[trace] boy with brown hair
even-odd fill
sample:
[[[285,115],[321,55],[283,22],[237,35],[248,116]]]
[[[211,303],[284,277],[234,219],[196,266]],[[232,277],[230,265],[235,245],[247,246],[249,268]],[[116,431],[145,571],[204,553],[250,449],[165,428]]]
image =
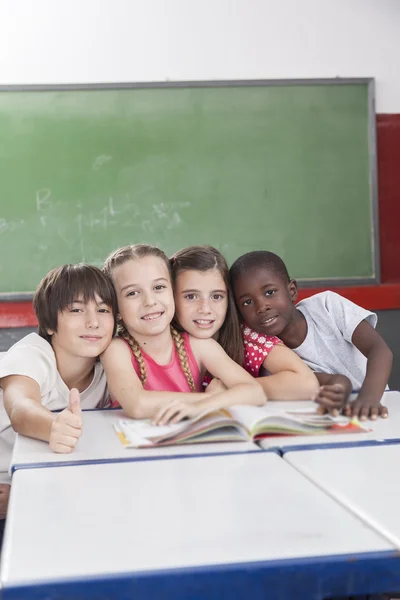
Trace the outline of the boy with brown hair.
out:
[[[31,333],[13,345],[0,361],[0,539],[7,507],[10,484],[8,472],[15,432],[48,442],[53,451],[63,453],[72,452],[82,432],[81,408],[92,408],[105,406],[109,400],[105,375],[98,357],[106,348],[114,335],[117,307],[113,285],[107,276],[96,267],[84,264],[61,266],[52,270],[41,281],[34,295],[34,307],[38,321],[38,333]]]

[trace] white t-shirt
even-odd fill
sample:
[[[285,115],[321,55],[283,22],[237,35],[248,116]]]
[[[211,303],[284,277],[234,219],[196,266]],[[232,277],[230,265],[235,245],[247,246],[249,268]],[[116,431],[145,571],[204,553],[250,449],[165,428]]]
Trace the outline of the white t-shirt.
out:
[[[354,389],[359,389],[365,379],[367,359],[356,347],[352,342],[352,336],[359,323],[365,320],[375,329],[377,321],[376,313],[371,313],[336,293],[327,291],[315,295],[300,302],[296,306],[306,319],[308,330],[304,342],[292,351],[300,356],[313,371],[334,374],[343,374],[349,378]]]
[[[20,375],[30,377],[40,385],[41,403],[50,410],[65,409],[69,403],[69,390],[57,370],[56,359],[52,346],[44,339],[35,333],[31,333],[12,346],[9,351],[0,358],[0,378],[12,375]],[[10,478],[7,473],[9,468],[12,449],[16,436],[4,407],[3,396],[3,391],[0,387],[0,482],[9,482]],[[80,394],[82,408],[86,409],[107,406],[109,397],[106,382],[106,378],[101,364],[98,360],[95,365],[94,376],[88,388]]]

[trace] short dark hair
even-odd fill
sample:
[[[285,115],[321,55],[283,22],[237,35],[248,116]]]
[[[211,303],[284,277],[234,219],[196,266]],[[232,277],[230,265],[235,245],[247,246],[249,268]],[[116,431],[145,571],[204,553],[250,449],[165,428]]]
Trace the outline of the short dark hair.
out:
[[[182,272],[191,270],[202,272],[215,269],[219,272],[226,286],[228,294],[228,303],[226,316],[223,324],[219,332],[218,342],[230,358],[242,366],[243,362],[243,340],[240,325],[240,321],[234,299],[230,284],[229,275],[229,269],[226,261],[222,254],[215,248],[210,245],[197,245],[184,248],[175,253],[170,259],[173,283],[175,283],[177,276]],[[175,322],[176,326],[182,331],[179,323]]]
[[[259,250],[246,253],[235,260],[230,269],[230,275],[232,286],[240,275],[244,272],[257,269],[268,269],[286,283],[290,282],[289,274],[286,265],[280,257],[272,252]]]
[[[38,334],[51,343],[51,335],[47,334],[49,329],[57,333],[59,311],[62,312],[80,296],[84,302],[95,300],[95,295],[99,296],[104,303],[111,308],[115,321],[117,314],[117,301],[115,291],[111,279],[95,266],[81,263],[76,265],[68,264],[52,269],[40,282],[34,295],[33,305],[38,321]]]

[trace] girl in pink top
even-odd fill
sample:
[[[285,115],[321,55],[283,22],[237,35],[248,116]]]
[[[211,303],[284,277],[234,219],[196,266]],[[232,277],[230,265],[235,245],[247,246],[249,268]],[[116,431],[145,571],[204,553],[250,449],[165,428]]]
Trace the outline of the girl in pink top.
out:
[[[200,371],[197,363],[192,351],[188,333],[178,333],[175,329],[171,328],[171,334],[174,342],[171,361],[166,364],[159,364],[148,354],[143,349],[139,350],[144,363],[146,374],[146,378],[143,384],[144,389],[149,390],[185,392],[189,392],[194,391],[199,392],[203,391]],[[139,363],[132,348],[130,340],[126,334],[122,337],[130,349],[132,354],[132,364],[138,377],[142,377]],[[180,345],[182,348],[183,361],[180,360],[178,349]],[[189,376],[185,373],[186,369],[186,358],[188,364]],[[193,382],[193,389],[189,381],[191,375]]]
[[[269,373],[269,377],[262,377],[258,379],[269,399],[282,400],[301,400],[313,398],[319,389],[316,377],[304,362],[275,336],[259,336],[240,324],[238,314],[230,288],[228,265],[220,252],[211,246],[192,246],[179,251],[170,258],[175,293],[177,328],[186,331],[193,337],[204,339],[213,338],[219,342],[229,356],[248,371],[254,377]],[[219,382],[213,381],[210,385],[211,389],[219,387]],[[206,384],[212,379],[206,376]]]
[[[168,258],[159,248],[146,245],[135,245],[121,248],[110,255],[105,262],[104,271],[111,276],[117,295],[119,312],[117,316],[119,337],[113,339],[101,358],[106,373],[111,396],[132,418],[152,418],[155,423],[177,422],[186,417],[193,417],[208,409],[218,409],[237,404],[263,405],[266,400],[263,390],[248,373],[233,361],[213,339],[197,339],[187,334],[181,335],[171,324],[175,310]],[[206,371],[223,382],[224,388],[205,394],[200,392],[202,376]]]

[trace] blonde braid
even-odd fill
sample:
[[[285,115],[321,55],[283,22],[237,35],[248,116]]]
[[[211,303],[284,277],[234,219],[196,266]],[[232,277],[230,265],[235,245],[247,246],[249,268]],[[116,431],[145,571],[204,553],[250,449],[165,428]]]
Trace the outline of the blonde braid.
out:
[[[133,354],[137,361],[139,366],[140,372],[140,378],[143,386],[145,385],[147,378],[145,363],[142,355],[140,347],[138,343],[129,333],[123,324],[119,322],[118,329],[118,335],[128,342]]]
[[[171,334],[173,338],[177,351],[181,367],[184,373],[191,391],[191,392],[195,392],[195,386],[192,374],[190,370],[187,353],[184,344],[184,340],[182,336],[175,328],[171,327]]]

